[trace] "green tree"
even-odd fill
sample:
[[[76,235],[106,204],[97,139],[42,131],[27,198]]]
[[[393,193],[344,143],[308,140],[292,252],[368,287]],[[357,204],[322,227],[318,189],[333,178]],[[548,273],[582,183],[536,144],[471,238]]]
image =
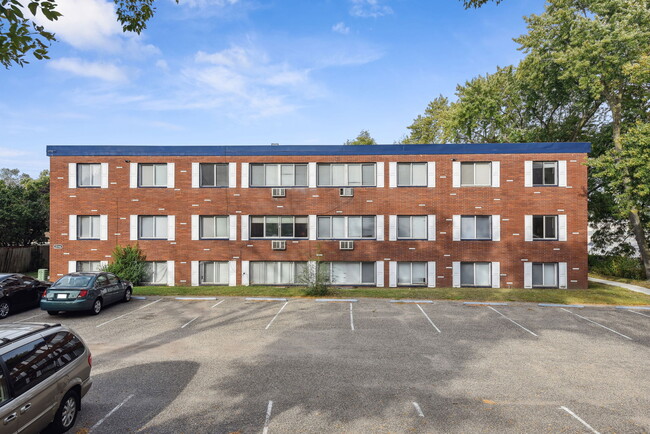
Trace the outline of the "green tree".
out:
[[[124,247],[116,246],[112,253],[112,262],[105,267],[104,270],[113,273],[123,279],[128,280],[135,285],[139,284],[144,278],[146,271],[146,257],[137,244],[133,246],[128,245]]]
[[[49,172],[44,170],[36,180],[26,175],[17,176],[14,170],[3,171],[3,179],[0,179],[0,246],[26,246],[36,243],[45,242],[47,239],[45,235],[49,227]],[[14,174],[9,179],[4,178],[7,173]]]
[[[485,4],[489,2],[493,2],[497,4],[501,3],[502,0],[462,0],[463,4],[466,9],[473,8],[479,8]]]
[[[352,140],[348,140],[343,144],[345,145],[375,145],[377,144],[375,140],[371,137],[368,131],[369,130],[362,130],[356,138]]]
[[[408,128],[411,133],[401,142],[407,144],[423,144],[444,143],[453,140],[450,134],[446,123],[448,119],[450,107],[449,100],[445,97],[441,95],[427,105],[423,115],[419,115]]]

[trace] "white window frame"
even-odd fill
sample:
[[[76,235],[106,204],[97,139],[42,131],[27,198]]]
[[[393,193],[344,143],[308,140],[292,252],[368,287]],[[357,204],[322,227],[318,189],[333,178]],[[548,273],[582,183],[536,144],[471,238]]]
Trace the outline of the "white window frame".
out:
[[[142,280],[141,283],[147,285],[168,285],[169,281],[169,276],[170,270],[169,265],[169,261],[146,261],[145,264],[154,264],[152,268],[153,272],[153,280],[149,281]],[[167,276],[164,282],[157,282],[156,279],[157,270],[155,264],[165,264],[165,269]]]
[[[76,263],[76,267],[75,271],[78,272],[87,272],[100,271],[102,266],[103,266],[102,261],[75,261]],[[84,264],[93,265],[91,264],[96,264],[96,266],[95,267],[91,266],[87,269],[85,271],[83,268]]]
[[[317,187],[377,187],[377,176],[378,172],[377,163],[317,163]],[[350,185],[349,180],[350,166],[360,166],[361,176],[361,184],[356,184]],[[345,166],[343,179],[341,183],[334,183],[332,176],[333,172],[331,167],[336,165]],[[363,184],[363,166],[372,166],[373,168],[372,184]],[[328,184],[321,184],[320,179],[320,169],[325,166],[329,166],[330,170]]]
[[[398,162],[396,166],[396,171],[397,187],[427,187],[429,183],[428,180],[429,177],[428,170],[429,163],[425,162]],[[424,166],[424,178],[423,183],[419,184],[413,184],[413,166],[415,165]],[[405,184],[400,182],[400,166],[404,166],[409,165],[409,183]]]
[[[531,180],[532,186],[539,187],[555,187],[559,186],[559,161],[554,160],[552,161],[532,161],[531,174]],[[545,183],[544,178],[544,172],[548,164],[555,168],[554,179],[554,183],[550,184]],[[534,182],[535,164],[542,164],[542,183],[540,184]]]
[[[559,220],[558,215],[533,215],[531,219],[531,225],[532,237],[533,241],[555,241],[559,240]],[[555,224],[555,237],[546,237],[547,218],[553,217]],[[542,229],[544,236],[540,238],[541,237],[535,237],[535,231],[534,229],[535,225],[536,217],[542,217]]]
[[[397,240],[429,240],[429,217],[426,215],[411,215],[407,216],[403,215],[398,215],[396,225],[396,236]],[[412,236],[413,232],[413,217],[417,217],[424,218],[424,237],[419,237],[417,238]],[[411,236],[407,237],[400,236],[399,231],[400,224],[399,226],[400,219],[406,219],[407,217],[409,220],[409,229]]]
[[[477,261],[473,262],[469,261],[460,262],[459,272],[460,274],[460,279],[459,281],[460,287],[466,287],[487,288],[493,286],[492,281],[492,266],[493,266],[492,262],[482,261]],[[476,279],[476,264],[488,264],[488,285],[475,285]],[[467,284],[463,284],[462,279],[462,268],[463,264],[473,264],[473,278],[474,284],[469,285]]]
[[[310,229],[309,216],[255,216],[250,215],[249,218],[249,238],[252,239],[309,239]],[[282,218],[292,218],[293,236],[282,236],[281,233]],[[260,237],[258,236],[253,236],[252,234],[253,218],[263,218],[263,231],[264,235]],[[278,218],[278,236],[267,235],[267,218]],[[302,218],[306,219],[305,225],[307,229],[307,235],[303,237],[296,237],[296,218]]]
[[[137,184],[138,188],[168,188],[169,182],[168,163],[138,163],[137,170]],[[147,185],[143,184],[142,170],[143,166],[153,166],[154,173],[153,178],[154,183],[151,185]],[[165,180],[164,184],[159,185],[155,183],[157,177],[155,173],[159,170],[163,170],[165,175]]]
[[[138,225],[137,230],[138,240],[167,240],[169,237],[169,232],[168,228],[169,220],[169,216],[165,215],[138,215],[137,220]],[[160,218],[160,219],[165,218],[165,224],[166,232],[165,237],[158,237],[154,235],[154,237],[142,237],[142,223],[144,218],[154,218],[154,233],[156,226],[157,228],[156,220]]]
[[[230,163],[215,163],[205,162],[203,163],[199,163],[198,172],[198,183],[199,188],[228,188],[230,185]],[[213,166],[214,177],[215,181],[215,185],[203,185],[202,178],[204,167],[208,165]],[[226,174],[226,183],[223,185],[217,185],[217,173],[222,166],[225,166]]]
[[[459,172],[460,182],[460,187],[491,187],[493,183],[493,169],[494,171],[493,164],[495,162],[489,161],[479,161],[473,162],[460,162]],[[490,169],[489,184],[476,184],[476,166],[479,164],[489,164]],[[463,170],[462,169],[464,165],[471,165],[473,166],[474,182],[473,184],[464,183],[462,174]]]
[[[560,284],[559,279],[559,262],[533,262],[531,268],[531,286],[534,288],[559,288]],[[545,275],[546,277],[545,268],[545,267],[549,266],[554,266],[555,285],[548,285],[545,281]],[[542,285],[535,285],[534,273],[535,267],[537,265],[542,265]]]
[[[278,187],[289,188],[293,187],[302,188],[307,188],[309,185],[309,167],[308,163],[250,163],[249,166],[249,185],[254,188],[261,187]],[[257,166],[264,166],[264,184],[262,185],[253,184],[253,169]],[[282,166],[291,166],[293,171],[293,184],[282,184]],[[278,184],[266,184],[266,171],[276,165]],[[296,184],[296,166],[304,166],[306,170],[306,178],[304,184]]]
[[[460,215],[460,241],[489,241],[493,239],[493,225],[492,221],[494,216],[488,215]],[[474,238],[468,238],[463,235],[463,219],[474,218],[474,232],[476,236],[477,230],[476,223],[478,217],[483,218],[488,218],[490,232],[489,237],[485,238],[478,238],[475,236]]]
[[[103,168],[101,163],[77,163],[76,168],[76,188],[102,188],[102,170]],[[96,184],[95,182],[89,185],[82,184],[81,169],[85,166],[91,166],[94,168],[96,165],[98,168],[96,175]],[[95,177],[93,173],[93,178]]]
[[[228,285],[230,281],[230,265],[229,261],[199,261],[199,285],[210,285],[221,286]],[[226,271],[225,276],[219,276],[220,280],[213,282],[205,282],[205,268],[206,264],[218,264],[219,268],[215,266],[218,270],[224,263],[226,267]]]
[[[248,264],[249,270],[249,284],[254,285],[298,285],[302,283],[298,281],[300,274],[299,266],[308,267],[308,262],[304,261],[252,261]],[[291,264],[291,282],[275,282],[271,283],[265,282],[261,283],[254,280],[253,271],[259,264],[263,264],[264,268],[264,278],[267,274],[266,268],[271,265],[272,266],[280,267],[280,264],[287,264]]]
[[[317,216],[317,239],[330,240],[348,240],[346,239],[355,240],[357,239],[362,240],[371,240],[377,238],[377,216],[361,215],[356,215],[354,216]],[[349,218],[361,218],[361,237],[349,237]],[[333,219],[335,218],[344,219],[344,227],[345,237],[339,238],[333,236]],[[363,237],[363,218],[371,217],[374,219],[373,226],[373,235],[370,237]],[[320,226],[320,218],[325,218],[329,219],[330,237],[323,237],[318,233],[318,229]]]
[[[329,281],[332,285],[353,286],[375,286],[377,282],[377,263],[369,261],[331,261],[333,262],[324,263],[328,267]],[[333,264],[351,264],[358,264],[359,270],[360,282],[357,283],[353,282],[334,282],[332,276],[333,278]],[[372,274],[373,278],[373,282],[363,282],[363,264],[372,264],[373,268],[373,272]]]
[[[101,240],[101,216],[97,215],[77,215],[77,240]],[[91,223],[91,237],[81,237],[82,226],[81,222],[86,219],[89,219]],[[96,236],[94,235],[96,231]]]
[[[428,262],[418,261],[414,261],[412,262],[397,262],[396,275],[397,286],[419,286],[424,287],[428,286]],[[424,282],[420,283],[413,283],[413,265],[416,264],[424,267]],[[406,263],[409,267],[409,283],[400,283],[400,270]]]
[[[199,239],[202,240],[228,239],[230,239],[231,234],[230,227],[230,216],[212,215],[199,215],[198,218],[198,223]],[[225,219],[226,225],[226,235],[224,236],[206,237],[203,235],[204,231],[204,219]],[[215,233],[216,231],[216,221],[213,220],[213,224],[215,225]]]

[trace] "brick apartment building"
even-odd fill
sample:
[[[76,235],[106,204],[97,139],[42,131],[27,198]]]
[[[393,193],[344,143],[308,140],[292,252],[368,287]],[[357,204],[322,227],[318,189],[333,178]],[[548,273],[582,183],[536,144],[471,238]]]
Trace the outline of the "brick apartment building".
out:
[[[47,146],[51,164],[51,280],[71,271],[96,269],[109,261],[114,247],[138,243],[149,260],[147,283],[174,285],[284,285],[297,283],[308,261],[318,259],[329,264],[330,281],[337,285],[460,287],[587,288],[587,168],[584,164],[591,145],[584,143],[532,143],[514,144],[330,146]]]

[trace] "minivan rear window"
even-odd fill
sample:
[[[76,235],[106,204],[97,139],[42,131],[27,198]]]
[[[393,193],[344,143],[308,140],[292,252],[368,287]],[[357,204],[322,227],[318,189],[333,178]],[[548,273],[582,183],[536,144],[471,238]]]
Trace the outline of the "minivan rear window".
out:
[[[60,366],[65,366],[83,354],[84,350],[84,345],[76,336],[68,332],[59,332],[46,337],[47,342],[53,352],[55,358]]]
[[[70,276],[64,276],[57,281],[52,285],[52,288],[60,286],[65,287],[74,287],[83,288],[87,287],[93,276],[85,276],[74,275]]]
[[[56,371],[56,363],[45,341],[41,338],[17,348],[3,355],[2,358],[8,369],[11,382],[16,396],[20,395],[48,377]]]

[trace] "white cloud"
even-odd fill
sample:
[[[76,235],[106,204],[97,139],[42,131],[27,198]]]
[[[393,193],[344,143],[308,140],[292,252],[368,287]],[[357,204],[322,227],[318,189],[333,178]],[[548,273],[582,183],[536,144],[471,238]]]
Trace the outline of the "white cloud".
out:
[[[94,62],[90,62],[75,58],[61,58],[48,62],[48,66],[58,70],[72,73],[80,76],[92,78],[98,78],[105,81],[114,82],[123,82],[128,80],[126,72],[122,69],[110,63]]]
[[[239,0],[180,0],[179,4],[184,5],[191,7],[195,7],[202,8],[206,7],[217,6],[221,7],[238,4]]]
[[[389,6],[381,4],[382,0],[350,0],[352,5],[350,11],[351,16],[366,18],[375,18],[392,14],[393,12],[392,8]]]
[[[18,157],[23,156],[28,154],[28,152],[16,150],[14,149],[4,147],[0,147],[0,157],[7,158]]]
[[[155,66],[165,71],[169,70],[169,67],[167,61],[163,59],[160,59],[155,62]]]
[[[349,34],[350,30],[351,29],[342,22],[340,22],[332,26],[332,31],[345,35]]]

